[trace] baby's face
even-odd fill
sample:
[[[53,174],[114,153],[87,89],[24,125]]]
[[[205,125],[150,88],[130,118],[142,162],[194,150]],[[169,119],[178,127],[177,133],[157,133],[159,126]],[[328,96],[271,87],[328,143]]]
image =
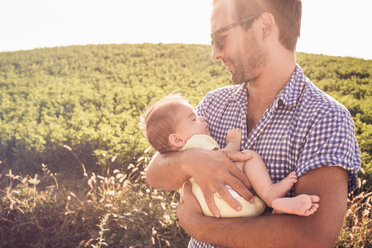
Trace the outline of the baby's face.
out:
[[[184,104],[184,105],[180,106],[177,112],[177,115],[178,125],[176,129],[177,135],[186,141],[192,136],[198,134],[203,134],[210,135],[209,129],[204,117],[198,116],[196,112],[192,106]]]

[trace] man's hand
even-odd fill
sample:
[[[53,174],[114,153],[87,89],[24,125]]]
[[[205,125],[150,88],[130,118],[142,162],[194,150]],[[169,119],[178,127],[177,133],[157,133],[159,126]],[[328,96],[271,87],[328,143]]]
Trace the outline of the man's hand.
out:
[[[185,152],[184,161],[185,161],[181,166],[185,173],[191,176],[200,187],[202,191],[209,209],[214,216],[220,217],[220,213],[214,202],[214,193],[218,193],[221,197],[224,200],[233,208],[239,211],[241,207],[240,203],[234,198],[230,194],[225,186],[226,185],[230,186],[239,194],[248,201],[252,199],[252,193],[248,190],[251,186],[249,180],[242,171],[237,168],[232,161],[245,161],[253,157],[250,153],[216,150],[218,151],[209,151],[197,149],[189,149],[187,155]]]

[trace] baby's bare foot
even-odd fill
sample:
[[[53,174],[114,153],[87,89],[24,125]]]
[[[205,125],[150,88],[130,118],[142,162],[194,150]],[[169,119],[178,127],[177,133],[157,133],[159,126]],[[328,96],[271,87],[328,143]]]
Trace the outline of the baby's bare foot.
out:
[[[272,203],[272,207],[276,210],[280,212],[299,215],[302,216],[308,216],[313,214],[318,209],[319,205],[318,203],[320,199],[319,197],[315,195],[310,195],[302,194],[295,197],[289,198],[281,198],[275,199]]]
[[[298,196],[303,196],[303,201],[304,205],[303,206],[301,210],[300,208],[300,213],[305,213],[302,215],[307,216],[311,215],[318,209],[319,205],[319,204],[315,203],[320,201],[319,197],[315,195],[300,195]]]

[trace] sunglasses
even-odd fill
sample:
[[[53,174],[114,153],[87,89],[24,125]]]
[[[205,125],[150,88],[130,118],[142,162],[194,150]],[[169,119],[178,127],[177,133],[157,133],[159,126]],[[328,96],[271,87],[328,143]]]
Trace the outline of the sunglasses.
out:
[[[237,22],[235,22],[231,24],[219,29],[211,34],[211,39],[212,39],[211,43],[213,47],[214,46],[218,49],[220,50],[223,49],[226,36],[219,39],[215,36],[230,29],[236,26],[242,25],[246,23],[251,22],[249,25],[249,26],[252,25],[253,22],[256,17],[257,16],[249,16],[244,18],[241,21]],[[250,27],[246,27],[248,28]]]

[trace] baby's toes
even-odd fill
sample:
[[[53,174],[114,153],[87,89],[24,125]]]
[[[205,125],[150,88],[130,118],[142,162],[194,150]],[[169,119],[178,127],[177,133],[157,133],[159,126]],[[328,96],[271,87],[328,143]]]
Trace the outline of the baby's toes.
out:
[[[320,200],[320,198],[319,197],[315,195],[312,195],[310,196],[311,202],[315,203],[313,202],[319,202]]]

